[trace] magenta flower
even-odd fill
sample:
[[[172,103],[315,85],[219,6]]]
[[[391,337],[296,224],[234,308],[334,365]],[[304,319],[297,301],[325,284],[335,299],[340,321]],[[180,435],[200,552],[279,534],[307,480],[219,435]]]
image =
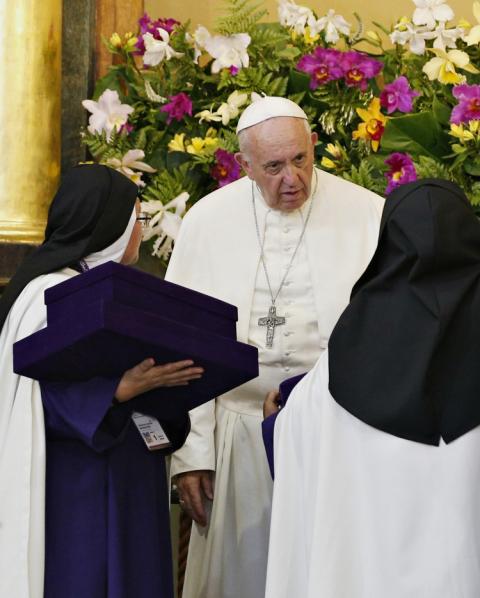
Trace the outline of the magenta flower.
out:
[[[385,164],[390,165],[390,170],[384,175],[387,177],[388,183],[386,190],[386,194],[388,194],[398,187],[406,183],[417,180],[417,176],[414,164],[410,156],[407,154],[397,152],[392,154],[385,160]]]
[[[408,79],[404,76],[400,76],[390,84],[385,85],[384,89],[381,93],[380,98],[380,102],[382,107],[387,109],[387,113],[390,114],[398,110],[399,112],[408,113],[413,110],[413,98],[419,96],[420,93],[411,89]]]
[[[170,124],[174,120],[181,121],[186,114],[192,116],[193,103],[187,94],[182,92],[169,98],[170,102],[164,105],[160,110],[168,114],[167,124]]]
[[[366,90],[368,80],[379,74],[383,67],[383,63],[358,52],[354,51],[343,52],[340,58],[340,62],[347,87],[357,87],[364,91]]]
[[[341,52],[334,49],[316,48],[312,54],[303,56],[297,64],[297,69],[311,75],[310,86],[311,89],[316,89],[321,85],[328,83],[330,81],[340,79],[343,75],[343,71],[340,65],[339,59]]]
[[[453,108],[450,119],[451,123],[456,124],[467,123],[472,120],[480,120],[480,85],[473,85],[464,84],[453,87],[453,93],[454,97],[459,100],[459,104]]]
[[[216,163],[212,168],[210,173],[213,178],[218,181],[220,188],[238,179],[240,175],[240,167],[235,159],[234,154],[222,149],[217,149],[215,153]]]
[[[136,42],[137,54],[143,55],[145,52],[145,47],[143,37],[144,33],[151,33],[155,39],[161,40],[161,37],[158,31],[159,27],[165,30],[170,34],[174,31],[175,26],[180,24],[180,22],[172,18],[163,19],[159,19],[153,22],[151,18],[147,13],[145,13],[138,21],[140,29],[137,44]]]
[[[135,127],[131,124],[127,122],[120,127],[119,132],[120,133],[124,133],[122,134],[128,135],[135,130]]]

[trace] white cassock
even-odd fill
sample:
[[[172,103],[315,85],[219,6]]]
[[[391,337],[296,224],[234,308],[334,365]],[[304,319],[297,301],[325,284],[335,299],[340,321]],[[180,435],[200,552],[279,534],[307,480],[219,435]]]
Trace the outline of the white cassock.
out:
[[[322,355],[313,369],[293,390],[285,408],[280,412],[275,425],[275,474],[266,598],[468,598],[478,598],[480,590],[480,426],[448,445],[430,446],[399,438],[373,428],[353,416],[335,402],[328,390],[328,350]]]
[[[13,373],[12,344],[46,326],[46,309],[44,303],[44,290],[64,281],[78,273],[67,268],[58,272],[37,277],[28,284],[13,305],[3,327],[0,337],[0,376],[1,384],[0,419],[0,596],[7,598],[42,598],[44,586],[44,542],[45,494],[45,448],[44,417],[40,386],[36,381]]]
[[[286,324],[276,329],[272,349],[266,348],[266,329],[258,326],[258,318],[267,315],[271,301],[262,267],[252,205],[252,183],[246,177],[209,195],[196,204],[185,217],[167,272],[167,279],[237,305],[239,313],[237,339],[259,348],[260,377],[192,411],[192,430],[185,445],[172,456],[172,476],[189,470],[215,470],[215,497],[208,527],[204,528],[194,524],[190,543],[183,598],[262,598],[264,594],[272,486],[261,435],[262,407],[266,392],[277,387],[282,380],[311,368],[326,346],[332,329],[348,301],[352,286],[368,264],[376,246],[383,201],[379,196],[348,182],[318,170],[318,185],[305,235],[277,300],[277,315],[286,317]],[[264,251],[274,294],[278,288],[299,239],[311,199],[299,210],[289,213],[269,209],[259,193],[255,191],[260,233],[265,239]]]

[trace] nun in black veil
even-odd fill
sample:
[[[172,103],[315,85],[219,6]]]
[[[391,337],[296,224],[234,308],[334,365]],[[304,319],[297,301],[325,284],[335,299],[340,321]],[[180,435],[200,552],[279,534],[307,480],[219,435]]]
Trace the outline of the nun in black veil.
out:
[[[429,179],[399,187],[386,201],[376,253],[352,292],[351,301],[332,332],[328,349],[313,368],[294,388],[275,422],[275,477],[266,598],[285,598],[297,595],[306,598],[478,598],[480,584],[480,224],[462,191],[451,182]]]
[[[50,207],[44,242],[20,267],[0,300],[0,595],[11,598],[129,598],[141,596],[173,598],[168,497],[164,457],[167,451],[148,452],[131,421],[132,410],[139,408],[160,421],[171,442],[168,453],[182,446],[189,431],[189,414],[172,411],[165,400],[156,400],[154,391],[142,398],[144,392],[163,386],[183,385],[203,374],[191,361],[157,365],[149,357],[117,379],[97,378],[79,383],[40,383],[13,373],[12,344],[46,325],[46,313],[43,298],[44,290],[110,260],[130,264],[136,261],[141,240],[141,230],[136,185],[121,174],[105,166],[83,164],[66,175]]]

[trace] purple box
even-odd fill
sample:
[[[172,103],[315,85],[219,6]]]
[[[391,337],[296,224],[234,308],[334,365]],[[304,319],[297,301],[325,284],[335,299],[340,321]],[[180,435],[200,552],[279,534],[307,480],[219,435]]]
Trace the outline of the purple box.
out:
[[[81,275],[46,290],[45,295],[48,325],[67,319],[75,318],[84,313],[87,306],[99,300],[112,301],[166,318],[185,323],[236,340],[236,322],[238,318],[237,307],[209,296],[163,280],[142,271],[113,262],[108,262]]]
[[[98,376],[116,376],[148,357],[153,357],[158,364],[190,358],[206,369],[202,378],[191,382],[188,387],[166,388],[160,390],[165,396],[181,398],[190,409],[258,376],[258,353],[256,348],[236,341],[235,324],[238,310],[232,305],[128,267],[110,262],[49,289],[44,293],[47,310],[47,327],[14,344],[14,369],[16,373],[40,380],[83,380]]]

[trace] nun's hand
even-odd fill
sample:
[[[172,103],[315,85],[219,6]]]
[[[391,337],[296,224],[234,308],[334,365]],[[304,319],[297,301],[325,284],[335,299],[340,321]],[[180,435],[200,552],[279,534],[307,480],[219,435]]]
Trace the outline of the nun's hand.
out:
[[[119,383],[115,393],[115,398],[120,402],[124,402],[153,389],[161,387],[186,386],[192,380],[200,378],[204,371],[202,367],[192,367],[194,363],[191,359],[162,365],[155,365],[155,361],[150,357],[124,373]]]
[[[264,419],[275,413],[279,411],[281,407],[280,402],[280,392],[277,390],[271,390],[266,396],[263,406],[263,413]]]

